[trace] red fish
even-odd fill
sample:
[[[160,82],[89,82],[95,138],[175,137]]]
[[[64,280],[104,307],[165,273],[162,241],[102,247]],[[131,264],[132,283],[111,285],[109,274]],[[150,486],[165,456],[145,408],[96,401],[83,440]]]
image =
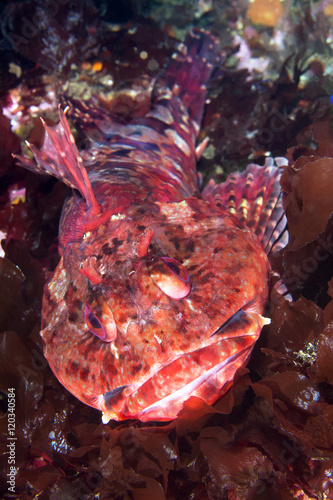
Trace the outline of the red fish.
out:
[[[220,63],[220,51],[217,41],[207,33],[194,28],[155,82],[151,98],[151,109],[146,115],[127,124],[117,124],[101,110],[77,102],[72,114],[90,138],[90,147],[79,155],[64,112],[60,111],[60,122],[54,127],[45,126],[45,139],[41,149],[31,146],[36,163],[19,157],[26,167],[54,175],[75,189],[73,196],[65,203],[60,224],[59,243],[60,261],[51,280],[45,287],[42,311],[42,335],[45,355],[56,377],[77,398],[103,412],[103,422],[133,418],[143,420],[174,420],[188,398],[195,395],[211,405],[230,387],[235,373],[247,360],[266,320],[263,315],[269,292],[270,265],[267,255],[286,244],[285,218],[282,207],[279,181],[280,170],[270,158],[264,167],[250,165],[244,173],[232,174],[224,184],[209,183],[200,193],[196,168],[196,143],[205,104],[206,86],[213,70]]]

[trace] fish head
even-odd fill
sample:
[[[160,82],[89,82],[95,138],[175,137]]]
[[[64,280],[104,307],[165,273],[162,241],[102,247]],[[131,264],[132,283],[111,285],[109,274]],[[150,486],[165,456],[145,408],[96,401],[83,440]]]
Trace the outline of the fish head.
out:
[[[136,418],[144,421],[174,419],[190,396],[196,396],[211,404],[230,387],[235,373],[247,360],[265,322],[262,316],[268,294],[269,264],[261,244],[254,234],[222,209],[206,201],[193,197],[177,203],[140,204],[140,208],[133,207],[125,214],[115,213],[94,230],[86,232],[80,241],[70,242],[62,252],[62,257],[51,281],[46,285],[42,316],[42,334],[45,355],[55,375],[66,388],[79,399],[103,412],[103,421]]]

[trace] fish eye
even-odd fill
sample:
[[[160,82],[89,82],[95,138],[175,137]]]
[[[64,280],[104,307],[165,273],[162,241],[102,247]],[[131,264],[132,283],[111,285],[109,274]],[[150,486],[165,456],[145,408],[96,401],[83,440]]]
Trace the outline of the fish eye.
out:
[[[84,314],[85,322],[87,326],[92,333],[98,337],[103,340],[106,336],[106,333],[101,322],[94,313],[90,307],[90,306],[86,305]]]
[[[183,281],[186,283],[189,283],[189,277],[187,271],[183,265],[175,259],[167,257],[161,257],[161,258],[165,263],[171,271],[172,273],[178,277]]]
[[[105,303],[103,308],[99,307],[100,313],[100,317],[102,318],[103,322],[99,318],[95,313],[90,305],[86,304],[84,314],[85,321],[86,325],[91,332],[100,339],[106,342],[110,342],[116,339],[117,333],[117,328],[112,313]]]
[[[153,257],[148,266],[149,273],[152,280],[160,289],[164,293],[171,298],[176,299],[180,299],[184,298],[189,294],[191,289],[190,280],[186,269],[180,262],[175,259],[167,257]]]

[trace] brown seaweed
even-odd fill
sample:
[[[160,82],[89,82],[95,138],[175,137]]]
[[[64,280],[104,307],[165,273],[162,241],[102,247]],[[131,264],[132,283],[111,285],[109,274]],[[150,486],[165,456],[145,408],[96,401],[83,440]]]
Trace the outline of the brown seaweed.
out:
[[[329,100],[323,88],[328,88],[324,77],[304,86],[285,69],[291,64],[289,58],[273,83],[245,71],[224,67],[222,77],[212,85],[203,134],[210,135],[212,148],[199,165],[205,176],[212,176],[242,166],[251,154],[259,158],[270,152],[281,155],[288,154],[289,166],[284,169],[282,184],[290,234],[289,246],[273,258],[273,267],[281,273],[293,299],[289,301],[273,290],[267,309],[272,324],[265,327],[247,367],[238,371],[232,388],[213,407],[191,397],[176,421],[164,424],[129,421],[102,425],[100,413],[82,404],[66,391],[53,376],[43,355],[39,330],[40,308],[43,285],[57,263],[57,227],[62,205],[69,190],[55,181],[23,171],[12,164],[11,153],[17,152],[18,140],[8,127],[7,119],[3,120],[3,175],[0,196],[0,225],[3,254],[0,260],[0,316],[1,362],[0,366],[1,456],[0,492],[3,498],[155,499],[174,498],[243,500],[278,499],[330,499],[333,494],[333,328],[333,266],[332,172],[333,166],[332,116],[329,111]],[[143,100],[126,91],[131,84],[138,90],[137,95],[146,98],[151,78],[171,53],[175,42],[157,26],[149,33],[143,21],[124,26],[118,31],[104,33],[108,57],[98,44],[104,28],[97,19],[91,24],[82,13],[77,27],[73,28],[76,41],[71,52],[65,51],[66,33],[60,30],[59,51],[50,56],[55,43],[36,36],[36,48],[33,53],[21,52],[45,68],[41,72],[22,74],[21,100],[22,122],[39,133],[29,115],[30,105],[40,106],[51,87],[59,90],[59,81],[68,79],[68,67],[75,62],[82,82],[90,80],[96,100],[125,120],[133,113],[142,113]],[[80,67],[82,57],[87,61],[101,60],[118,82],[131,78],[131,82],[110,99],[93,70]],[[15,495],[9,492],[8,406],[11,388],[15,388],[15,468]],[[134,48],[139,46],[148,51],[154,37],[161,43],[147,58],[157,63],[147,72],[147,60],[139,58]],[[14,22],[23,7],[19,2],[10,4]],[[91,39],[80,48],[81,31],[90,33]],[[240,15],[243,9],[234,2],[233,19]],[[132,77],[149,73],[144,85]],[[60,8],[60,20],[66,19],[68,9]],[[16,195],[23,189],[25,193],[20,202]],[[4,109],[8,104],[8,96],[1,101]],[[231,55],[235,49],[228,47],[224,53]],[[55,17],[50,25],[50,30],[59,21]]]

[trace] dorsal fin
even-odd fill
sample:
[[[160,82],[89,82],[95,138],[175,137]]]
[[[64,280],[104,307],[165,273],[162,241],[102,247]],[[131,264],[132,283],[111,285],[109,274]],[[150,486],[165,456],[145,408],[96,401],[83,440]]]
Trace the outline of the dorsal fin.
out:
[[[155,82],[152,94],[152,103],[156,105],[160,100],[165,101],[168,97],[168,90],[171,95],[180,98],[196,128],[198,133],[202,118],[206,96],[207,84],[216,68],[221,64],[222,58],[218,40],[209,33],[195,27],[190,30],[185,39],[184,43],[180,44],[167,65],[159,74]]]
[[[39,149],[34,145],[27,143],[31,150],[37,163],[19,155],[15,155],[21,165],[31,170],[41,173],[46,173],[54,176],[71,187],[78,190],[87,203],[87,207],[91,214],[96,214],[100,212],[100,207],[96,199],[86,170],[81,157],[77,148],[67,120],[65,115],[68,108],[63,111],[59,105],[60,122],[54,126],[47,126],[41,118],[45,129],[45,134],[42,147]]]
[[[111,110],[105,107],[103,109],[100,104],[96,100],[86,101],[75,99],[65,94],[60,97],[61,104],[68,109],[68,115],[71,122],[90,139],[94,141],[100,141],[104,143],[108,141],[112,135],[119,132],[120,127],[124,126],[127,124],[126,120],[114,114]]]
[[[202,193],[203,198],[223,207],[236,217],[245,225],[253,230],[260,240],[267,255],[285,247],[288,241],[287,221],[282,204],[282,195],[280,181],[282,166],[286,164],[287,160],[283,158],[276,158],[277,167],[272,158],[267,158],[264,167],[251,163],[244,172],[230,174],[226,181],[220,184],[216,184],[211,180]]]

